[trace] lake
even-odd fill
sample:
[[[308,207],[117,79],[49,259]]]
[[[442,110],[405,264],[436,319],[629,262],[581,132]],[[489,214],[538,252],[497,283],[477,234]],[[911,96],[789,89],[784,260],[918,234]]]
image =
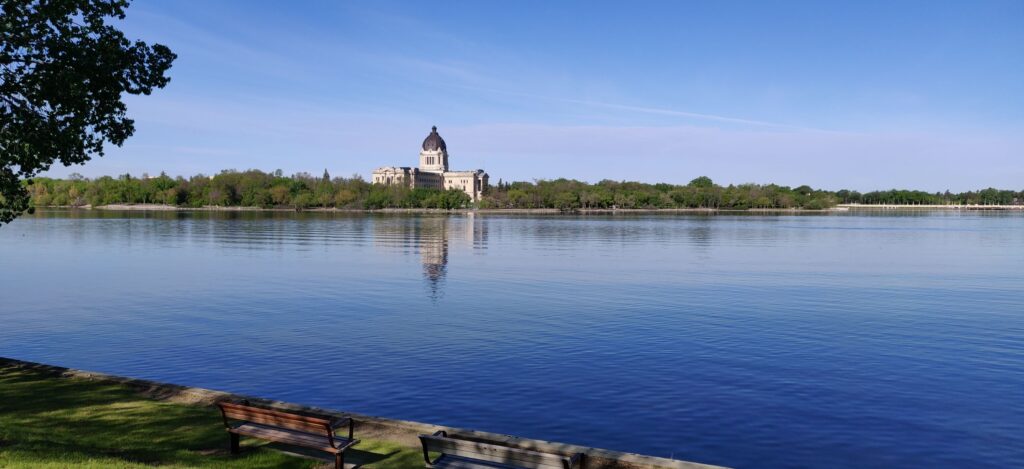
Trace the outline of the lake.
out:
[[[0,228],[0,356],[248,394],[342,410],[738,467],[1007,467],[1024,465],[1024,214],[961,212],[802,215],[392,215],[382,214],[41,211]]]

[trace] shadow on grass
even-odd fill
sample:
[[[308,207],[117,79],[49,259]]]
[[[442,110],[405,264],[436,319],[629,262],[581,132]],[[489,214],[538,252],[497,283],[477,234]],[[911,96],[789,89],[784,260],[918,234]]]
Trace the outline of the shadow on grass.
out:
[[[396,449],[386,453],[379,453],[351,448],[345,452],[345,462],[346,466],[353,465],[359,467],[368,467],[366,466],[378,467],[378,463],[397,456],[402,452]],[[286,454],[294,455],[302,458],[321,461],[321,463],[329,463],[333,466],[333,455],[310,449],[279,443],[271,443],[266,445],[267,448],[271,448]],[[418,465],[414,467],[419,467],[422,465]]]
[[[177,467],[308,468],[322,464],[324,454],[317,455],[317,461],[287,455],[253,439],[243,439],[243,454],[235,457],[227,453],[228,439],[219,414],[215,409],[154,400],[142,396],[127,386],[72,378],[63,378],[57,373],[0,365],[0,457],[0,467],[110,467],[148,467],[154,465]],[[417,451],[377,442],[363,442],[359,450],[346,455],[346,462],[384,468],[419,467],[411,464]]]

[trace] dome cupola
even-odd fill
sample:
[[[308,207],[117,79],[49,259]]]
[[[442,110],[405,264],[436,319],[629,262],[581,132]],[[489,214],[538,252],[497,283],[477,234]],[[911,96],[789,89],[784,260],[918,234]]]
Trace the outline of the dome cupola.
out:
[[[446,152],[446,143],[437,132],[437,127],[433,125],[431,133],[427,136],[423,142],[422,147],[423,151],[435,151],[440,150]]]

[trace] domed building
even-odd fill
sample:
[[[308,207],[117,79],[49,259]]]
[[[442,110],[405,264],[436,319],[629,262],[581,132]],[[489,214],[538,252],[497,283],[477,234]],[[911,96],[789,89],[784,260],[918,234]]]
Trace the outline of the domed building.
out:
[[[449,171],[449,157],[444,139],[438,133],[435,125],[431,132],[424,140],[421,146],[418,167],[381,167],[373,171],[373,183],[389,185],[396,184],[406,184],[413,188],[420,187],[443,189],[456,189],[464,191],[475,202],[479,201],[485,188],[488,184],[488,174],[482,169],[463,171]]]

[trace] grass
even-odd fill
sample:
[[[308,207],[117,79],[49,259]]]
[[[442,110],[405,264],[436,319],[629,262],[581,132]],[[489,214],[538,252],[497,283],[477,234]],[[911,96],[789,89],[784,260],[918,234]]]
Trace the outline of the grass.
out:
[[[139,468],[157,466],[172,468],[312,468],[324,466],[326,462],[286,454],[258,440],[242,437],[242,454],[233,457],[227,450],[228,437],[217,409],[160,401],[148,398],[124,386],[74,378],[62,378],[49,373],[0,364],[0,468],[64,468],[69,466],[91,468]],[[391,469],[422,467],[422,456],[419,450],[380,441],[362,440],[360,444],[346,453],[346,462],[374,468]]]

